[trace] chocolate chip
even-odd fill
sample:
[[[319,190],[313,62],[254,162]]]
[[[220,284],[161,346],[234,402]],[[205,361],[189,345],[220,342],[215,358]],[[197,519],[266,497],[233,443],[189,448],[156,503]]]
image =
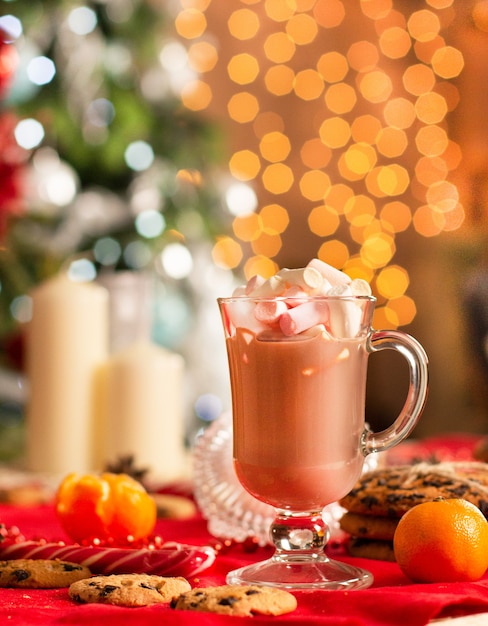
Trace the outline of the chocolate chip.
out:
[[[139,587],[140,586],[142,588],[151,590],[156,591],[157,591],[156,587],[149,585],[145,583],[140,583]]]
[[[228,596],[219,600],[218,604],[224,606],[232,606],[239,601],[239,598],[238,598],[234,596]]]
[[[256,589],[250,589],[246,591],[246,595],[248,596],[258,594],[260,593],[260,591]]]
[[[12,576],[16,578],[17,581],[20,581],[25,580],[30,577],[31,573],[23,569],[17,569],[19,570],[15,570],[12,572]]]
[[[374,496],[366,496],[362,498],[361,497],[361,501],[368,509],[371,508],[379,503],[378,499]]]
[[[110,595],[112,593],[119,588],[119,587],[112,585],[105,585],[100,591],[100,596],[103,597]]]
[[[82,568],[81,566],[65,562],[62,565],[64,571],[68,572],[81,570]]]

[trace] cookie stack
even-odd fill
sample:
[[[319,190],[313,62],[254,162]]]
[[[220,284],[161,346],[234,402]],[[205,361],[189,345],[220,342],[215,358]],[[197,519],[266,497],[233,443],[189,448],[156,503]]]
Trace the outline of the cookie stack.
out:
[[[474,503],[488,518],[488,464],[475,462],[461,463],[452,462],[435,464],[421,463],[413,465],[382,468],[364,474],[350,493],[340,500],[340,504],[347,510],[340,521],[341,528],[350,536],[347,544],[348,552],[353,556],[394,561],[393,538],[396,527],[401,516],[415,505],[440,498],[462,498]]]

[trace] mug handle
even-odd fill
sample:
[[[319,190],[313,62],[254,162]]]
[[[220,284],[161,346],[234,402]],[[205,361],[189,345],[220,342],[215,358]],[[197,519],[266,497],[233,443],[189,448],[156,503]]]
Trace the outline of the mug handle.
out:
[[[395,350],[401,353],[408,362],[410,383],[405,403],[400,413],[392,425],[377,433],[367,430],[363,433],[362,444],[362,451],[365,456],[371,453],[384,451],[398,444],[410,434],[418,422],[424,408],[427,399],[428,383],[428,358],[423,347],[416,339],[404,332],[391,330],[372,331],[368,339],[367,352],[372,353],[387,349]]]

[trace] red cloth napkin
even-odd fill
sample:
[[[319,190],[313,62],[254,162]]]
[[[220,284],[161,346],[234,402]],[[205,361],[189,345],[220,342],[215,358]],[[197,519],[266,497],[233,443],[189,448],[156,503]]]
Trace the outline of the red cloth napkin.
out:
[[[301,624],[323,626],[396,626],[400,623],[405,626],[423,626],[435,617],[488,610],[488,575],[477,583],[422,585],[412,585],[402,574],[396,564],[386,562],[338,557],[370,570],[376,579],[370,589],[346,592],[340,591],[329,592],[321,591],[296,593],[299,608],[286,616],[249,618],[253,624]],[[78,605],[70,600],[66,589],[49,590],[11,589],[0,589],[0,623],[15,626],[56,626],[61,625],[94,626],[102,623],[106,626],[159,626],[163,623],[170,626],[215,626],[236,624],[236,617],[179,611],[162,605],[129,609],[105,605]],[[47,506],[25,509],[4,505],[0,509],[0,520],[8,526],[17,525],[28,539],[43,537],[48,540],[65,539],[56,518],[53,507]],[[189,579],[193,587],[223,584],[228,570],[268,557],[271,553],[271,547],[250,551],[238,543],[221,550],[213,566],[197,578]],[[198,516],[188,521],[159,521],[156,531],[165,539],[198,545],[217,542],[207,532],[205,521]]]

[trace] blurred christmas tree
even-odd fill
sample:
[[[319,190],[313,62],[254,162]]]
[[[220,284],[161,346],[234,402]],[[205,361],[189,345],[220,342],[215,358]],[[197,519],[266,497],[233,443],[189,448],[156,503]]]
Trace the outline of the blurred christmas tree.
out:
[[[226,229],[219,185],[220,138],[214,126],[183,107],[177,95],[191,73],[183,46],[174,35],[170,4],[153,0],[86,0],[80,4],[67,0],[1,0],[3,15],[0,20],[4,35],[0,53],[0,83],[2,103],[0,114],[0,174],[2,185],[0,200],[0,341],[9,341],[23,315],[26,293],[33,286],[59,269],[60,265],[80,252],[88,252],[94,267],[145,269],[169,243],[191,247],[192,242],[209,240]]]

